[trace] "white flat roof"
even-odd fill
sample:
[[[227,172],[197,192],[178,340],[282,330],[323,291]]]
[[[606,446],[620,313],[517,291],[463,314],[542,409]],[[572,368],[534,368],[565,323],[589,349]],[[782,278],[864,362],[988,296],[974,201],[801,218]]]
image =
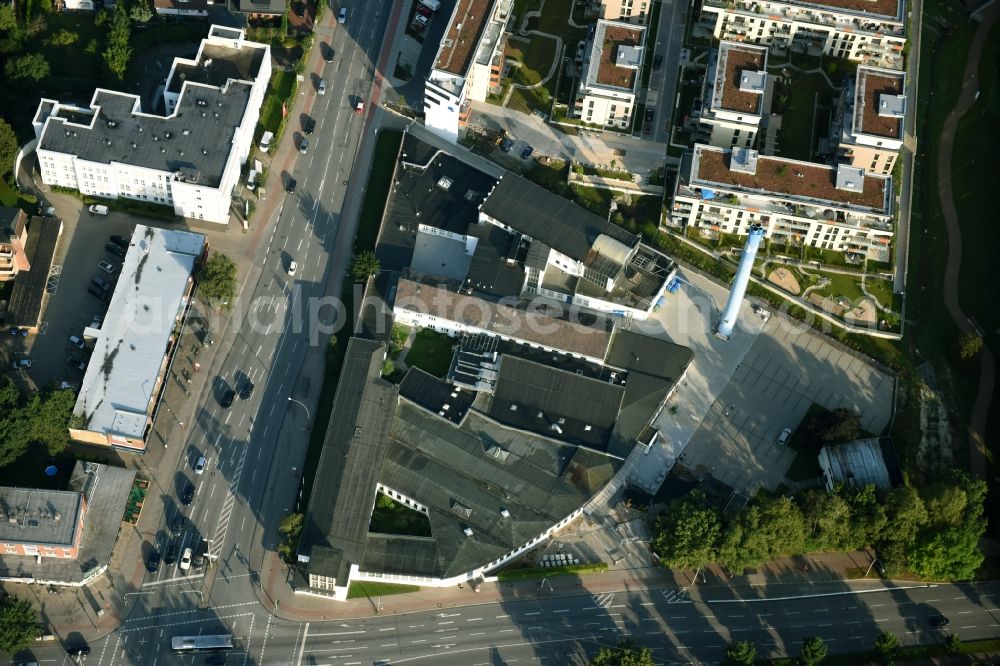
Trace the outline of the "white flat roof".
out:
[[[143,436],[150,402],[157,384],[157,379],[196,259],[201,255],[205,242],[204,234],[160,229],[137,225],[82,383],[74,413],[85,417],[83,429],[138,438]]]

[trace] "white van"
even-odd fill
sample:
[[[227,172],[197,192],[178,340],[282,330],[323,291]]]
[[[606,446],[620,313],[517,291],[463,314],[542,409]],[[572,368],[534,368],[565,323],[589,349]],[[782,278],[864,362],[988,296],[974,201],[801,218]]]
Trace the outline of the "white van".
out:
[[[109,208],[104,205],[92,205],[87,209],[91,214],[98,215],[106,216],[109,212]]]

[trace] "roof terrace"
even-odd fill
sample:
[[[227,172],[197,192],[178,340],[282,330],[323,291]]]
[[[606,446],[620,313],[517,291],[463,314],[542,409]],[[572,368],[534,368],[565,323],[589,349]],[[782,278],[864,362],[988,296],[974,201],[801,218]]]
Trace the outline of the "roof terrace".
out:
[[[904,73],[865,67],[858,67],[856,80],[853,121],[855,132],[895,139],[902,139],[902,125],[905,112],[905,98],[902,94],[904,87]]]
[[[444,38],[435,63],[435,68],[460,76],[465,76],[471,63],[483,29],[487,23],[494,0],[459,0]]]
[[[644,28],[623,24],[599,21],[594,40],[594,48],[599,51],[596,76],[594,80],[596,84],[634,91],[642,61],[642,45]]]
[[[719,46],[719,57],[716,73],[712,107],[738,112],[760,114],[766,80],[767,48],[723,42]]]

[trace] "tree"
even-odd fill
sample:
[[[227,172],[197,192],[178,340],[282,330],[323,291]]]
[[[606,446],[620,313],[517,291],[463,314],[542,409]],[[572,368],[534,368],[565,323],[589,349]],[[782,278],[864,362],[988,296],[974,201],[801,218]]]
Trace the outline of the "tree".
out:
[[[39,618],[29,602],[6,594],[0,601],[0,651],[10,654],[25,648],[39,636]]]
[[[12,127],[5,119],[0,118],[0,177],[12,171],[15,159],[19,149],[19,143]]]
[[[698,568],[714,560],[716,555],[716,546],[721,534],[721,523],[718,513],[708,505],[705,495],[698,491],[694,491],[685,497],[671,502],[666,511],[660,518],[657,525],[657,533],[653,540],[652,549],[667,568]]]
[[[874,645],[875,649],[879,656],[879,661],[886,666],[892,666],[897,662],[898,656],[897,654],[899,646],[898,638],[892,632],[882,632],[875,641]]]
[[[387,359],[382,363],[381,376],[384,377],[388,377],[392,375],[395,371],[395,367],[393,362],[391,359]]]
[[[131,32],[130,21],[123,2],[117,2],[112,17],[107,46],[104,53],[104,60],[112,74],[119,79],[123,79],[133,52],[130,44],[130,36]]]
[[[32,395],[24,409],[29,417],[25,421],[30,428],[30,444],[43,444],[50,455],[56,455],[64,450],[69,443],[68,427],[72,419],[76,398],[71,390],[57,390]]]
[[[235,295],[237,270],[236,264],[226,255],[214,252],[204,264],[198,274],[199,290],[203,298],[214,304],[220,304],[224,307],[228,307]]]
[[[849,441],[857,438],[860,431],[860,416],[855,410],[847,408],[838,408],[831,411],[823,410],[812,415],[805,424],[806,433],[819,445]]]
[[[962,642],[960,638],[955,634],[948,634],[945,639],[944,643],[945,651],[951,655],[956,655],[961,652]]]
[[[133,21],[139,23],[147,23],[152,19],[153,14],[147,2],[141,1],[134,4],[129,11],[129,18]]]
[[[961,360],[968,361],[978,356],[982,349],[983,343],[982,337],[974,331],[969,331],[961,336],[958,343],[958,350]]]
[[[828,652],[828,648],[822,638],[818,636],[811,636],[804,639],[802,650],[800,654],[800,661],[805,666],[814,666],[821,663],[826,657]]]
[[[848,501],[839,494],[813,489],[805,492],[797,498],[807,527],[811,532],[810,539],[812,548],[819,550],[840,550],[853,547],[855,539],[850,526],[851,507]]]
[[[351,265],[351,273],[356,283],[366,282],[368,278],[376,275],[380,270],[380,263],[374,252],[369,250],[361,253],[354,258]]]
[[[43,55],[36,53],[30,53],[8,60],[4,69],[6,77],[11,80],[31,79],[37,81],[48,76],[50,71],[49,64]]]
[[[885,510],[880,501],[874,485],[870,484],[863,488],[857,489],[845,490],[845,496],[851,506],[851,529],[854,540],[853,547],[863,547],[877,542],[886,525],[887,521]]]
[[[779,497],[752,504],[740,514],[724,536],[719,548],[719,561],[731,571],[739,571],[779,557],[802,553],[805,545],[806,529],[802,512],[790,498]]]
[[[297,550],[303,527],[303,522],[304,516],[300,513],[292,513],[284,517],[279,524],[278,530],[284,537],[283,541],[278,545],[278,553],[287,562],[293,561]]]
[[[968,504],[968,499],[965,489],[956,484],[945,482],[938,482],[927,487],[925,491],[926,508],[930,523],[935,526],[956,526],[962,524]]]
[[[652,651],[648,648],[638,648],[626,640],[614,648],[602,647],[599,653],[592,658],[589,666],[654,666]]]
[[[754,666],[756,659],[756,647],[752,641],[744,640],[729,645],[726,650],[726,663],[735,666]]]
[[[979,540],[985,530],[986,521],[981,519],[978,528],[970,526],[952,527],[925,533],[918,539],[908,557],[909,566],[914,572],[923,577],[934,580],[969,580],[985,559],[979,547]]]
[[[13,3],[0,6],[0,31],[5,32],[11,32],[15,30],[17,23]]]
[[[79,36],[78,34],[67,29],[62,29],[54,34],[46,40],[49,45],[56,46],[66,46],[74,44],[78,40]]]
[[[903,486],[889,491],[886,495],[884,504],[887,521],[883,534],[884,540],[905,543],[912,543],[919,531],[929,521],[928,511],[923,500],[914,488],[907,486]]]

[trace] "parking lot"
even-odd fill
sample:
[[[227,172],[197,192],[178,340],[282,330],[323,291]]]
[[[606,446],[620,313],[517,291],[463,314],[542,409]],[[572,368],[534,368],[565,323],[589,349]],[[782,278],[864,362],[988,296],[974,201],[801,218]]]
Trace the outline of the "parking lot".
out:
[[[662,441],[650,451],[648,460],[633,471],[634,483],[654,493],[667,469],[677,460],[696,473],[709,475],[749,496],[762,486],[774,491],[782,482],[795,453],[776,441],[783,429],[796,427],[813,401],[827,408],[850,407],[859,410],[863,429],[878,434],[888,425],[892,411],[893,378],[854,355],[844,351],[822,335],[775,314],[764,320],[745,302],[741,311],[741,324],[727,342],[717,339],[711,332],[728,295],[728,290],[701,276],[682,272],[683,286],[640,328],[649,334],[663,336],[694,350],[694,359],[685,378],[656,422]]]

